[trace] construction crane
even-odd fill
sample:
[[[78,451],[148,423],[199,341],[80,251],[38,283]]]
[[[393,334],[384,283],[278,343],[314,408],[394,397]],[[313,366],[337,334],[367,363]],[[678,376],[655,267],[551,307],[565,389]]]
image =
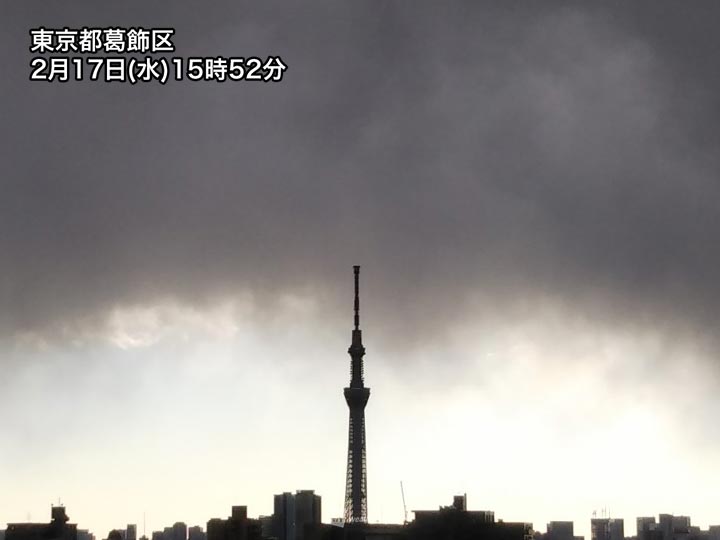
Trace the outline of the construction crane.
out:
[[[400,481],[401,492],[403,504],[404,514],[404,524],[408,524],[408,517],[406,504],[404,492],[403,483],[404,482]]]

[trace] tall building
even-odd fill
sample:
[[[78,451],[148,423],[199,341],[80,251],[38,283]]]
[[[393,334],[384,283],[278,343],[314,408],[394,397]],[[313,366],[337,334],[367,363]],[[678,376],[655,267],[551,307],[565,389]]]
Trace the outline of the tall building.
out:
[[[295,495],[295,540],[305,540],[305,530],[306,526],[312,526],[321,524],[321,497],[315,494],[313,490],[298,490]]]
[[[286,492],[274,496],[273,531],[273,536],[279,540],[295,540],[295,499],[292,493]]]
[[[126,540],[137,540],[137,526],[134,524],[128,524],[126,528],[125,537]]]
[[[365,353],[365,349],[362,343],[362,335],[359,325],[359,274],[360,266],[354,266],[355,295],[354,302],[354,326],[351,345],[348,351],[351,357],[351,377],[350,386],[344,389],[344,394],[349,410],[349,427],[344,518],[346,524],[353,523],[367,523],[368,518],[367,507],[366,435],[364,410],[370,396],[370,389],[364,386],[364,374],[363,357]]]

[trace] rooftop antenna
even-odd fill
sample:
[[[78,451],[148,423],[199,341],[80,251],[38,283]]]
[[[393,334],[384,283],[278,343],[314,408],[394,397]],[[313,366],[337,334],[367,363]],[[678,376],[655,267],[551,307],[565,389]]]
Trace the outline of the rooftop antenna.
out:
[[[143,515],[143,537],[146,537],[146,514],[144,510]]]
[[[404,493],[403,483],[404,482],[400,481],[401,492],[403,504],[404,514],[404,524],[408,524],[408,519],[405,496]]]

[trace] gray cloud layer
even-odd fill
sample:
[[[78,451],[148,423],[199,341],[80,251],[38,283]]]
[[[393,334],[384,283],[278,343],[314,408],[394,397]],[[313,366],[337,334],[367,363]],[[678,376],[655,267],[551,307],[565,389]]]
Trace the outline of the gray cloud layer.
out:
[[[548,3],[502,4],[373,3],[296,6],[185,3],[53,4],[27,2],[3,5],[3,58],[0,205],[0,326],[6,336],[29,330],[42,332],[64,320],[88,319],[114,305],[139,303],[169,296],[200,304],[250,287],[271,303],[274,293],[309,288],[345,311],[351,264],[363,263],[381,322],[407,338],[411,330],[426,336],[482,304],[481,311],[517,313],[547,297],[604,324],[659,325],[668,332],[690,332],[710,341],[720,300],[716,241],[720,214],[718,144],[717,4],[696,2],[690,9],[671,2],[583,4]],[[179,55],[281,55],[290,66],[283,84],[184,83],[155,86],[29,83],[28,27],[40,26],[175,25]]]

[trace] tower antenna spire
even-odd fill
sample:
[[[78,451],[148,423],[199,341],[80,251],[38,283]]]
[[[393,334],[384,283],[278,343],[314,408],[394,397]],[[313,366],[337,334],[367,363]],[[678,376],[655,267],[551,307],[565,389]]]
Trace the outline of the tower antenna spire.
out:
[[[355,264],[354,269],[354,289],[355,293],[354,300],[354,322],[355,330],[359,330],[359,320],[360,322],[359,313],[359,278],[360,266]]]

